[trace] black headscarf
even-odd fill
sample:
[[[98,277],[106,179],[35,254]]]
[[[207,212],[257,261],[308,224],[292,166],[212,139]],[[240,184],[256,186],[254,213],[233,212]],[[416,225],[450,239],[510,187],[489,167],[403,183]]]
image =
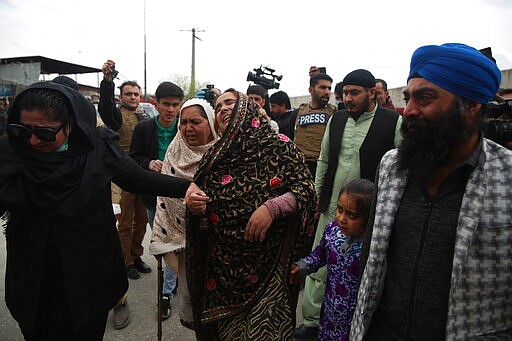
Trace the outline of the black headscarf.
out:
[[[8,149],[9,157],[4,155],[0,168],[0,197],[8,210],[35,207],[48,215],[70,216],[78,212],[99,188],[106,186],[113,176],[108,170],[114,168],[108,166],[123,156],[119,149],[115,147],[115,141],[117,134],[110,130],[96,127],[96,112],[92,104],[76,90],[64,85],[52,82],[40,82],[32,85],[26,89],[15,98],[8,115],[8,123],[20,123],[20,96],[26,92],[35,89],[46,89],[60,92],[66,99],[70,113],[72,125],[72,129],[68,140],[69,146],[67,151],[59,152],[38,152],[18,139],[8,135],[9,146],[3,146],[1,150]]]

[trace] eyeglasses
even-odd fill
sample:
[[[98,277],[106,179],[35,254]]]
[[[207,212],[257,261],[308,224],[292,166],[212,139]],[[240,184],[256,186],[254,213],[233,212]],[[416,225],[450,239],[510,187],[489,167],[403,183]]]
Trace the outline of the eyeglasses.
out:
[[[67,124],[67,121],[57,128],[41,127],[35,127],[35,128],[21,124],[9,124],[8,127],[9,133],[14,137],[21,139],[28,140],[33,134],[40,140],[46,142],[52,142],[56,141],[56,136],[61,129]]]

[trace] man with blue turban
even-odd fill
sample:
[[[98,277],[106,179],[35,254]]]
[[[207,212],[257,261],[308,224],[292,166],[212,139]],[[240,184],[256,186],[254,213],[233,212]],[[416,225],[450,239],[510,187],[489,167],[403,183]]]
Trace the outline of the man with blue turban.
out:
[[[365,251],[367,260],[361,279],[356,309],[352,323],[350,340],[472,340],[481,337],[510,339],[512,335],[512,211],[512,152],[483,137],[479,127],[487,102],[493,98],[500,86],[501,74],[494,62],[470,46],[452,43],[439,46],[424,46],[417,49],[412,56],[407,85],[404,94],[407,104],[404,111],[401,129],[403,140],[399,147],[389,152],[382,158],[376,178],[377,196],[370,220]]]

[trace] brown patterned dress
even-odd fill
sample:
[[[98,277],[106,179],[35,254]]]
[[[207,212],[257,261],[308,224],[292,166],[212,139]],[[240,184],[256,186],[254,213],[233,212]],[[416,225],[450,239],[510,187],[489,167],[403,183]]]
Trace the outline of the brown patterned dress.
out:
[[[229,125],[221,138],[202,159],[194,181],[211,198],[204,216],[199,218],[188,213],[187,249],[187,279],[191,295],[197,336],[199,340],[287,340],[291,338],[295,322],[295,313],[298,291],[298,284],[290,284],[288,277],[292,260],[297,260],[309,252],[314,234],[314,214],[316,201],[313,180],[299,148],[285,136],[276,134],[245,94],[239,94]],[[291,191],[296,197],[297,213],[285,219],[276,219],[268,230],[264,241],[258,242],[245,241],[244,235],[247,223],[253,212],[267,200],[281,195]]]

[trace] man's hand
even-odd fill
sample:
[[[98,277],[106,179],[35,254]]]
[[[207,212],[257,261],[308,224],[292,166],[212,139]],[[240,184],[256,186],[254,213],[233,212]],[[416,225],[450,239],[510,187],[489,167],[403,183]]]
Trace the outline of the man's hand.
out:
[[[111,60],[107,60],[103,65],[102,67],[102,71],[104,76],[104,80],[108,81],[112,81],[113,79],[111,73],[115,68],[115,62]]]
[[[245,234],[245,239],[249,241],[262,241],[265,239],[266,233],[273,221],[272,217],[268,209],[265,205],[262,205],[256,209],[251,216],[247,224]]]
[[[151,160],[149,163],[149,167],[148,165],[149,170],[159,173],[161,173],[163,164],[164,163],[160,160]]]
[[[258,110],[261,115],[269,122],[271,121],[271,118],[267,115],[266,111],[262,108],[259,108]]]
[[[319,70],[317,66],[311,66],[309,70],[309,75],[310,77],[314,76],[318,74],[320,74]]]
[[[206,210],[206,204],[210,198],[193,182],[191,182],[185,196],[184,202],[188,207],[194,215],[204,214]]]

